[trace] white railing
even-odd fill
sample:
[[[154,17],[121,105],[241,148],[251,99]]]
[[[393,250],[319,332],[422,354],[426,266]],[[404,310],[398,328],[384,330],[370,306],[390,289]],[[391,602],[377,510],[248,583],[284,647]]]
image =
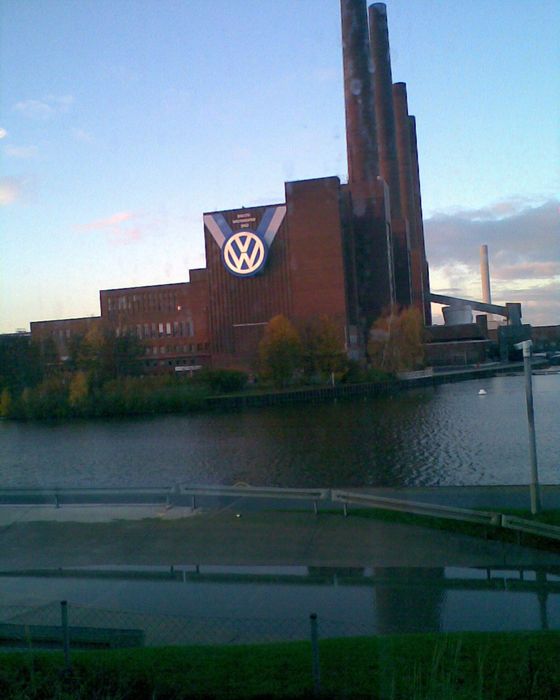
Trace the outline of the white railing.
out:
[[[528,520],[524,518],[508,515],[501,515],[501,527],[523,533],[539,536],[543,536],[549,539],[560,540],[560,527],[547,524],[541,522]]]
[[[304,500],[313,502],[315,512],[318,512],[318,501],[325,501],[330,499],[330,489],[302,489],[267,487],[255,487],[243,484],[230,487],[214,486],[180,486],[177,492],[181,495],[190,496],[192,500],[192,507],[197,508],[197,497],[204,496],[209,497],[256,498],[277,499],[288,500]]]
[[[341,490],[333,490],[331,493],[332,501],[343,502],[346,515],[346,504],[364,505],[368,507],[427,516],[458,520],[486,525],[499,526],[501,521],[501,515],[497,513],[467,509],[413,501],[402,500]]]

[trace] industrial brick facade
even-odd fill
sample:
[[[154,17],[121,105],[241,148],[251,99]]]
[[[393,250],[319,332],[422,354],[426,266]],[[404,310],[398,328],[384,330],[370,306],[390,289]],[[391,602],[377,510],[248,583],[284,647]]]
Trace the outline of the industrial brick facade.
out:
[[[203,214],[206,268],[190,271],[190,282],[100,291],[101,319],[119,334],[135,334],[145,345],[145,371],[173,371],[178,367],[204,366],[254,368],[260,339],[270,319],[280,313],[299,325],[327,315],[335,325],[350,357],[364,358],[370,325],[389,307],[415,305],[429,322],[429,282],[424,246],[415,122],[409,115],[405,84],[392,85],[386,11],[380,2],[371,6],[368,14],[365,0],[341,0],[342,33],[349,181],[343,185],[337,176],[285,183],[285,201],[277,204]],[[65,332],[74,328],[71,321],[32,323],[32,333],[38,336],[47,331],[46,324],[66,323]],[[75,322],[76,333],[82,332],[82,326]]]

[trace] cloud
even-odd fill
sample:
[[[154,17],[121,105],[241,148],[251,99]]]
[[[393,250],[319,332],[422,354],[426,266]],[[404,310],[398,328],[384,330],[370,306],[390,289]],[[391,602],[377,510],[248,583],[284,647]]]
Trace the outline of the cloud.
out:
[[[553,277],[560,274],[559,267],[560,263],[552,262],[528,262],[511,265],[507,265],[494,271],[494,278],[501,279],[545,279]]]
[[[32,158],[36,156],[38,152],[37,146],[10,146],[5,147],[5,154],[10,157],[22,159],[28,159]]]
[[[2,139],[6,137],[8,133],[6,129],[0,127],[0,139]]]
[[[537,203],[527,198],[512,198],[475,210],[456,210],[438,213],[425,221],[425,233],[432,291],[476,299],[481,299],[479,250],[482,244],[488,244],[493,300],[497,303],[520,301],[523,305],[524,319],[535,324],[560,323],[560,202],[555,199]]]
[[[104,219],[97,220],[80,226],[80,228],[89,230],[98,229],[110,228],[114,226],[130,220],[134,218],[134,214],[131,212],[118,212]]]
[[[430,262],[438,265],[453,262],[460,262],[471,264],[478,260],[480,245],[488,243],[491,259],[502,264],[513,264],[529,261],[535,262],[542,261],[556,262],[560,260],[560,201],[550,200],[537,206],[526,206],[510,215],[497,218],[489,213],[486,218],[481,217],[484,210],[465,210],[450,214],[436,214],[425,221],[426,240]],[[511,206],[512,200],[501,203],[504,207]],[[493,205],[494,212],[498,205]]]
[[[59,113],[66,112],[70,108],[74,101],[73,96],[69,95],[62,96],[48,95],[41,99],[30,99],[18,102],[14,105],[13,109],[28,118],[38,120],[45,120],[50,118]]]
[[[25,187],[25,182],[20,179],[11,177],[0,177],[0,206],[6,206],[13,203],[22,197]]]
[[[144,218],[142,214],[126,211],[121,212],[117,212],[105,218],[76,226],[76,229],[82,231],[98,231],[106,234],[110,243],[114,245],[119,245],[133,243],[143,238],[144,228],[141,224]]]

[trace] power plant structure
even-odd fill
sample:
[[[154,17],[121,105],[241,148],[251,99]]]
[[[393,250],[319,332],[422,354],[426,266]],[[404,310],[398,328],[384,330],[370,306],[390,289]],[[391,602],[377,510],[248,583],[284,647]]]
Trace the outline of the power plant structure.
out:
[[[350,358],[362,360],[366,357],[368,335],[373,322],[385,311],[398,307],[416,306],[427,326],[431,324],[431,301],[450,304],[450,297],[440,299],[430,294],[428,265],[425,251],[415,117],[409,115],[406,85],[392,80],[386,5],[379,2],[367,7],[366,0],[341,0],[341,16],[348,171],[347,184],[334,176],[285,183],[285,201],[264,206],[203,213],[206,267],[189,271],[189,282],[100,291],[101,316],[96,319],[71,319],[30,323],[34,339],[54,338],[63,359],[71,336],[98,322],[108,323],[118,335],[134,333],[145,345],[144,367],[148,371],[170,371],[208,366],[253,369],[257,360],[259,343],[270,319],[280,313],[298,325],[326,316],[333,322]]]

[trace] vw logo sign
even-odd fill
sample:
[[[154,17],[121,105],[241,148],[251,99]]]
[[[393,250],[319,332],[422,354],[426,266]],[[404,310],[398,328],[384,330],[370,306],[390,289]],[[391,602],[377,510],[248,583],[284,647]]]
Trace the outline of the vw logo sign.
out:
[[[266,260],[267,250],[265,243],[258,235],[250,231],[243,231],[232,234],[226,241],[222,249],[222,255],[223,261],[226,267],[232,274],[243,277],[247,277],[257,274],[262,268]]]

